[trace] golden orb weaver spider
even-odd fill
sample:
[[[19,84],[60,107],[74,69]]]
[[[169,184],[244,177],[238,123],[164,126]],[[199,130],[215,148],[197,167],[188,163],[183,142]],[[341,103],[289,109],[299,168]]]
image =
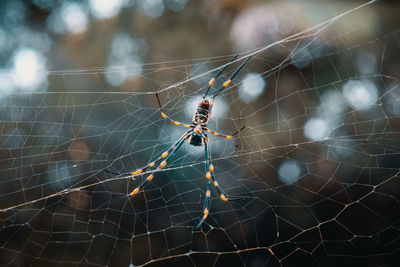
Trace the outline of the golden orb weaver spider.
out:
[[[205,146],[206,172],[206,177],[207,181],[206,192],[203,207],[203,216],[195,228],[200,228],[203,222],[205,221],[209,214],[211,203],[211,184],[213,184],[219,194],[220,198],[224,201],[230,201],[239,199],[243,199],[243,197],[228,197],[224,191],[219,186],[214,176],[214,167],[211,161],[208,146],[208,139],[207,132],[219,137],[230,139],[246,127],[244,126],[239,129],[234,133],[230,135],[219,134],[207,128],[209,121],[215,97],[219,95],[230,83],[247,63],[250,60],[251,56],[247,57],[245,61],[235,70],[228,80],[227,79],[211,98],[210,100],[206,99],[208,93],[215,81],[238,56],[238,54],[232,58],[230,62],[223,67],[208,83],[197,109],[193,117],[192,124],[186,124],[173,120],[164,113],[162,107],[158,94],[156,93],[157,100],[162,117],[175,125],[190,128],[179,140],[156,159],[142,168],[132,172],[126,173],[118,173],[112,172],[106,169],[104,171],[111,174],[118,175],[138,175],[150,168],[154,167],[158,164],[157,168],[151,172],[149,176],[130,193],[121,198],[128,198],[135,195],[149,182],[154,178],[154,173],[158,172],[167,165],[167,162],[180,147],[186,139],[190,145],[197,146]]]

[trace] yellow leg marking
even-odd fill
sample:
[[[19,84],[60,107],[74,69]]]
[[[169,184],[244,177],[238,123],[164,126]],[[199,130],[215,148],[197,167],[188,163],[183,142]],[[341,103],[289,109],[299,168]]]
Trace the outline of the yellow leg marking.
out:
[[[218,182],[216,181],[214,181],[214,186],[217,187],[218,187]]]
[[[229,85],[231,81],[230,79],[226,81],[223,85],[223,87],[225,87]]]
[[[206,207],[206,209],[204,209],[204,214],[203,219],[206,219],[209,213],[209,211]]]
[[[161,168],[165,167],[165,166],[167,163],[165,159],[164,162],[163,160],[159,166]]]
[[[201,133],[202,131],[202,129],[200,125],[198,125],[194,128],[194,132],[197,132]]]
[[[213,173],[214,171],[214,166],[211,164],[210,163],[209,168],[210,172]]]
[[[212,86],[213,82],[214,84],[215,78],[212,78],[209,82],[209,86]]]
[[[155,164],[155,162],[153,162],[148,165],[151,167],[153,167]]]
[[[206,196],[208,199],[211,195],[211,194],[210,190],[207,190],[206,192]]]
[[[212,99],[211,99],[210,104],[213,105],[214,104],[214,100]]]
[[[146,178],[148,179],[146,180],[151,181],[154,177],[154,175],[152,174]]]
[[[220,198],[224,201],[228,201],[228,199],[222,194],[221,193]]]
[[[233,137],[231,136],[226,136],[227,139],[231,139]]]
[[[206,175],[207,180],[210,180],[211,178],[211,173],[209,172],[207,172]]]
[[[187,124],[183,124],[178,122],[172,121],[172,123],[176,125],[185,127],[189,128],[191,125]]]
[[[136,171],[131,173],[131,175],[135,175],[139,174],[143,172],[143,169],[140,169]]]
[[[165,113],[163,112],[161,112],[162,117],[166,119],[167,117]]]
[[[136,194],[140,191],[140,188],[138,187],[134,189],[129,195],[130,196],[132,196]]]
[[[167,151],[165,152],[161,155],[161,158],[164,158],[170,153]]]

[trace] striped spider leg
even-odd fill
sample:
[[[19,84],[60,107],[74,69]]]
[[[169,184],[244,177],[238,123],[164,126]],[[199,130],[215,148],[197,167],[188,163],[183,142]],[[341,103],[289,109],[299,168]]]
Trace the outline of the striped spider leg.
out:
[[[123,174],[124,173],[117,173],[106,170],[103,170],[111,174],[118,175],[125,175],[129,176],[138,175],[155,166],[158,165],[155,169],[151,171],[149,176],[145,179],[132,191],[122,198],[126,198],[134,196],[149,182],[154,178],[154,174],[164,168],[167,164],[167,162],[181,146],[186,139],[190,145],[197,146],[204,146],[205,148],[206,174],[207,182],[205,198],[203,208],[203,216],[197,226],[198,229],[206,219],[210,211],[211,203],[211,185],[214,185],[221,199],[224,201],[243,199],[245,197],[228,197],[224,191],[219,186],[214,176],[214,167],[211,160],[211,156],[209,150],[207,132],[219,137],[230,139],[246,127],[244,126],[231,135],[226,135],[218,133],[207,128],[210,118],[215,97],[219,95],[230,83],[250,59],[250,56],[244,61],[211,97],[210,100],[206,99],[207,95],[215,81],[238,56],[236,55],[209,81],[202,98],[193,117],[192,124],[186,124],[173,120],[164,113],[158,94],[159,93],[155,93],[162,117],[171,123],[178,126],[189,128],[179,140],[154,161],[148,164],[142,168],[135,171]]]
[[[196,228],[200,228],[202,224],[206,219],[207,218],[210,211],[211,203],[211,192],[210,188],[211,184],[213,184],[217,191],[220,197],[223,201],[234,201],[243,199],[247,197],[248,196],[241,196],[229,197],[219,185],[215,178],[214,173],[214,165],[212,164],[211,153],[210,154],[207,138],[206,139],[204,143],[205,145],[206,175],[207,183],[205,197],[203,205],[203,216],[200,221],[197,225]]]
[[[155,170],[151,171],[149,176],[145,179],[133,190],[128,194],[121,197],[115,197],[120,198],[126,198],[131,197],[135,195],[149,182],[154,178],[154,174],[162,169],[167,165],[167,161],[171,158],[189,136],[192,130],[188,130],[178,141],[163,153],[155,160],[140,169],[132,172],[126,173],[118,173],[112,172],[106,169],[104,171],[108,173],[116,175],[129,176],[139,175],[155,165],[159,164]]]

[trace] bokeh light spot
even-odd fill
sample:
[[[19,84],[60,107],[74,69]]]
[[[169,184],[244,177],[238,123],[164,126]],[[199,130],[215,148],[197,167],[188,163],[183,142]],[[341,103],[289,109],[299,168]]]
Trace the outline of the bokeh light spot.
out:
[[[283,183],[290,184],[295,182],[299,179],[301,170],[299,164],[296,162],[292,160],[285,160],[280,166],[278,172],[279,178]]]
[[[124,67],[122,66],[109,66],[105,71],[105,76],[106,80],[109,84],[113,86],[117,86],[122,85],[125,81],[127,77],[127,74]]]
[[[93,16],[99,19],[105,19],[113,17],[117,15],[122,7],[123,7],[125,1],[123,0],[90,0],[89,2]]]
[[[164,3],[163,0],[145,0],[147,1],[143,1],[139,2],[141,6],[143,13],[152,18],[156,18],[161,16],[163,13],[165,9]]]
[[[305,47],[299,46],[301,47],[296,47],[292,52],[291,58],[292,60],[292,64],[296,66],[299,70],[300,69],[307,67],[310,63],[312,59],[312,56],[307,47]]]
[[[347,108],[347,104],[342,94],[339,92],[335,90],[328,90],[321,95],[321,105],[319,109],[321,114],[321,116],[336,116],[341,113]]]
[[[23,89],[28,89],[35,90],[40,84],[46,80],[47,76],[46,72],[45,58],[37,51],[27,48],[25,48],[18,51],[14,54],[13,61],[12,75],[14,84]]]
[[[375,84],[370,81],[364,81],[362,82],[358,80],[349,80],[344,84],[343,89],[343,94],[347,100],[353,108],[358,110],[367,109],[377,101],[378,97],[378,93]]]
[[[168,9],[175,11],[179,11],[183,9],[188,1],[189,0],[165,0],[165,4]]]
[[[324,138],[327,137],[328,132],[328,128],[327,124],[323,119],[317,118],[312,118],[305,123],[304,128],[304,133],[305,137],[311,140],[319,140]]]
[[[86,30],[88,22],[88,18],[86,13],[82,7],[82,6],[75,3],[66,3],[61,10],[61,16],[64,24],[67,31],[75,34],[80,33]]]
[[[266,83],[260,74],[254,73],[248,73],[244,78],[240,85],[239,90],[239,95],[244,101],[248,103],[253,101],[257,99],[264,91],[266,84]]]

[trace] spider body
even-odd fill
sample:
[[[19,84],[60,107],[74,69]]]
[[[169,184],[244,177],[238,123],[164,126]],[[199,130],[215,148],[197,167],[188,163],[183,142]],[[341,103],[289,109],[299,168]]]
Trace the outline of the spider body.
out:
[[[204,139],[208,137],[203,137],[206,136],[204,132],[203,134],[201,129],[200,128],[199,132],[193,132],[190,136],[188,142],[190,145],[197,146],[203,146],[204,144]]]
[[[211,96],[210,100],[206,99],[207,94],[215,81],[237,57],[236,55],[234,58],[219,71],[217,75],[210,80],[197,109],[193,117],[192,124],[185,124],[171,119],[163,112],[159,97],[156,92],[156,95],[160,111],[163,118],[171,122],[172,124],[184,127],[189,128],[179,140],[154,161],[142,168],[130,173],[116,173],[105,170],[103,170],[109,173],[119,175],[138,175],[151,168],[157,166],[155,170],[150,171],[150,175],[130,193],[122,197],[124,198],[131,197],[139,193],[146,183],[150,182],[154,177],[154,173],[160,170],[166,166],[168,161],[181,146],[186,139],[190,145],[197,146],[205,146],[206,174],[207,183],[203,209],[203,216],[197,226],[198,229],[209,215],[211,203],[211,186],[213,185],[219,193],[220,198],[224,201],[243,199],[243,197],[228,197],[220,187],[214,176],[214,168],[209,150],[208,139],[207,132],[219,137],[230,139],[246,127],[244,126],[231,135],[222,135],[207,128],[210,118],[212,109],[214,102],[214,98],[222,92],[230,83],[233,79],[250,59],[249,57],[235,70],[228,80],[223,83],[223,84],[215,94]]]
[[[196,125],[200,125],[204,127],[205,127],[208,125],[212,107],[213,103],[213,100],[210,102],[206,99],[203,98],[199,104],[199,105],[195,114],[194,115],[193,120],[193,124]]]
[[[192,128],[193,126],[193,133],[190,135],[188,143],[194,146],[204,146],[205,142],[207,139],[207,135],[204,131],[204,126],[205,128],[208,124],[211,113],[212,104],[206,99],[203,98],[199,104],[198,108],[193,117],[192,124],[193,122]]]

